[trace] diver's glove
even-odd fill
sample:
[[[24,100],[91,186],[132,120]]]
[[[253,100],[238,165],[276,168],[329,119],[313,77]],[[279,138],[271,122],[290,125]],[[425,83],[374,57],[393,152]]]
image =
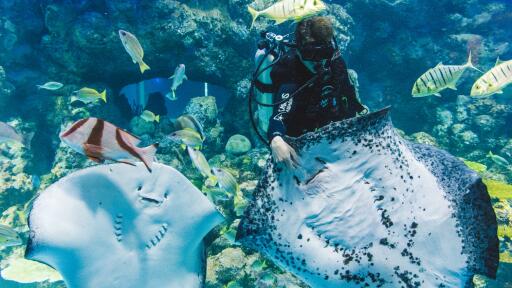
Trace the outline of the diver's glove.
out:
[[[283,138],[279,136],[275,136],[272,140],[270,145],[271,147],[273,158],[276,163],[281,163],[285,164],[287,168],[297,168],[300,166],[299,161],[300,160],[295,150],[283,140]]]

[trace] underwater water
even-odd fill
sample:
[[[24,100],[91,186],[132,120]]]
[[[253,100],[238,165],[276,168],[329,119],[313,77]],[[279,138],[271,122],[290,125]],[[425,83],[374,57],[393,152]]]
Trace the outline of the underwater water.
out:
[[[272,0],[164,0],[146,1],[96,0],[0,0],[0,287],[67,287],[116,287],[365,287],[463,287],[471,282],[476,287],[512,287],[512,84],[512,0],[332,0],[317,14],[329,17],[334,25],[335,38],[360,99],[374,113],[321,129],[303,138],[289,140],[305,163],[302,172],[289,172],[273,165],[271,151],[252,128],[251,117],[260,127],[270,115],[253,101],[250,112],[248,103],[261,31],[270,31],[293,40],[294,20],[277,24],[270,16],[261,15],[253,23],[248,6],[258,11],[280,4]],[[190,284],[165,284],[168,278]],[[288,5],[303,1],[283,0]]]

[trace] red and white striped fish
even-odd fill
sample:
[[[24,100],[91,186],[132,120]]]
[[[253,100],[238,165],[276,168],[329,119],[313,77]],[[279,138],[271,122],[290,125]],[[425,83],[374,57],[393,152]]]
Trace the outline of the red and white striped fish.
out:
[[[105,160],[110,160],[129,164],[133,165],[133,161],[141,160],[151,173],[151,165],[158,146],[157,143],[144,148],[141,148],[137,146],[142,140],[108,122],[97,118],[85,118],[73,123],[70,128],[60,134],[60,139],[74,150],[85,155],[90,159],[101,164]]]

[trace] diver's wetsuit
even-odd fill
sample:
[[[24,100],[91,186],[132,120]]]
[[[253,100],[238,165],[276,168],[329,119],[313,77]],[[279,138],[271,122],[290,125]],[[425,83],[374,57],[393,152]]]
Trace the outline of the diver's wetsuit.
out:
[[[340,56],[330,61],[330,73],[326,73],[323,82],[319,78],[313,85],[302,90],[291,100],[287,101],[275,108],[269,123],[268,136],[270,142],[274,136],[286,135],[296,137],[332,122],[356,116],[356,114],[362,112],[365,108],[357,98],[354,86],[350,83],[348,72],[344,60]],[[273,67],[271,73],[272,87],[275,103],[287,98],[306,82],[311,79],[314,75],[301,61],[295,50],[289,50]]]

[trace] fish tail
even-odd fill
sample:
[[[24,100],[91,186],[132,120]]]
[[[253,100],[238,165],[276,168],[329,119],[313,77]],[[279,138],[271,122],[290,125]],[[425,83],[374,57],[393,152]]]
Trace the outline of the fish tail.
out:
[[[472,60],[472,54],[471,50],[470,50],[468,58],[468,60],[465,66],[472,69],[476,70],[482,73],[484,72],[480,70],[473,65]]]
[[[248,10],[252,17],[252,22],[250,28],[251,29],[252,29],[256,19],[257,19],[260,14],[260,12],[259,12],[250,6],[248,6]]]
[[[30,132],[26,134],[25,134],[22,139],[22,144],[28,149],[32,148],[31,147],[31,144],[33,137],[35,133],[36,132]]]
[[[106,103],[107,102],[106,95],[106,88],[100,95],[102,100]]]
[[[218,180],[217,176],[213,175],[210,175],[205,182],[206,185],[212,187],[216,185],[217,185],[218,181]]]
[[[160,121],[160,115],[156,115],[155,120],[155,121],[159,123]]]
[[[150,67],[145,63],[141,60],[139,63],[139,66],[141,73],[144,73],[145,71],[150,69]]]
[[[144,148],[139,148],[140,150],[140,159],[144,164],[149,171],[150,172],[152,172],[151,165],[155,156],[159,143],[154,144]]]

